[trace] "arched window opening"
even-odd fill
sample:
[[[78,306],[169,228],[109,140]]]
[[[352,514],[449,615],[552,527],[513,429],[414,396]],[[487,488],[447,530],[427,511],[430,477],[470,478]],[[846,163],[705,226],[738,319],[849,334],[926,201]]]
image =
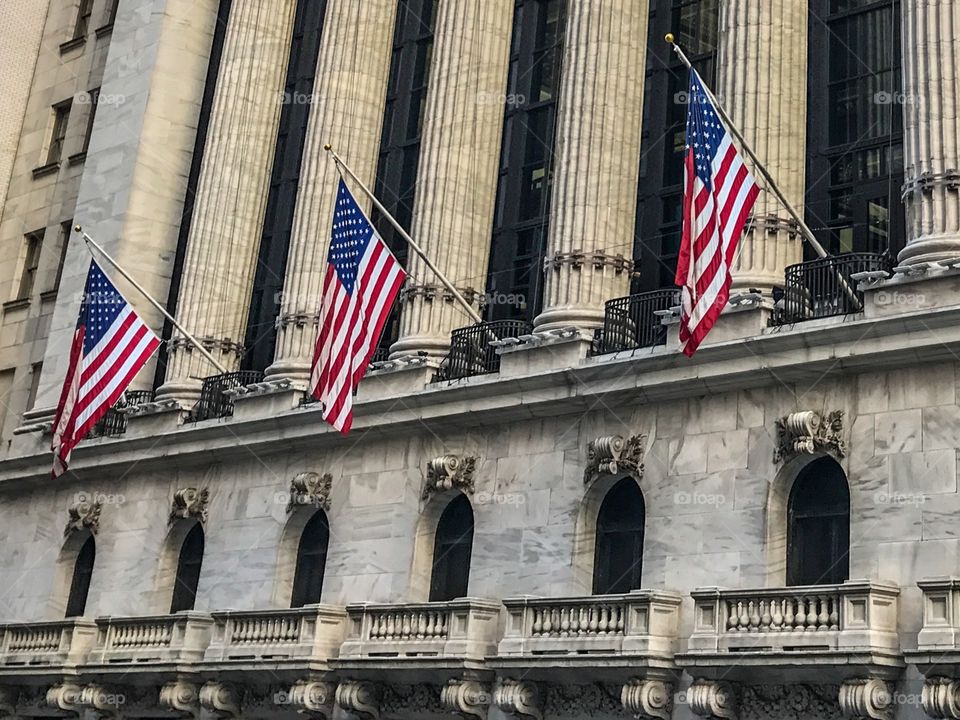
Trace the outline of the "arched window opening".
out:
[[[175,579],[173,595],[170,612],[174,613],[194,609],[204,550],[204,533],[201,525],[197,522],[186,536],[181,546]]]
[[[645,506],[641,490],[633,478],[624,478],[611,488],[601,504],[597,521],[593,592],[597,595],[623,593],[640,588],[641,579],[645,516]]]
[[[314,514],[303,529],[298,548],[291,603],[293,609],[309,604],[320,603],[329,538],[329,526],[325,513],[321,510]]]
[[[810,463],[797,478],[791,491],[788,504],[787,582],[790,586],[805,585],[838,584],[849,579],[849,526],[850,504],[848,484],[843,470],[832,458],[824,457]]]
[[[88,595],[95,559],[95,543],[94,538],[91,534],[83,544],[75,560],[69,594],[66,608],[65,617],[70,618],[82,616],[85,612]]]
[[[459,495],[449,503],[440,517],[435,536],[430,593],[429,600],[433,602],[447,601],[466,596],[467,592],[474,528],[474,520],[471,506],[466,496]]]

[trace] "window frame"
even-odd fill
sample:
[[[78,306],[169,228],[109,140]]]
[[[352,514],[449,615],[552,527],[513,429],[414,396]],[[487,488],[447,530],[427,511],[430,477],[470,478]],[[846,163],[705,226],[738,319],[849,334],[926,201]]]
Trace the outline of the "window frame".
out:
[[[195,607],[205,550],[205,534],[201,523],[195,522],[183,538],[179,548],[169,614],[185,611],[192,611]],[[195,554],[199,548],[199,555]]]
[[[45,166],[58,165],[65,157],[64,151],[68,133],[69,123],[73,102],[71,98],[52,106],[53,117],[49,141],[47,149]]]
[[[304,526],[299,537],[290,602],[290,608],[299,608],[307,605],[319,603],[324,582],[329,545],[329,523],[326,513],[321,509],[314,513]],[[304,544],[311,540],[315,541],[319,544],[311,548],[306,548]],[[318,532],[317,536],[310,536],[314,532]]]
[[[82,545],[74,561],[70,587],[64,615],[66,619],[84,616],[89,595],[89,590],[95,565],[96,555],[95,537],[90,533]]]
[[[851,513],[849,482],[841,466],[829,456],[823,456],[806,465],[797,476],[790,491],[787,502],[786,586],[836,585],[850,578],[850,525]],[[824,495],[816,485],[830,482],[843,482],[830,489],[844,495],[833,505],[816,505],[816,500]],[[812,556],[819,558],[827,557],[827,571],[814,577],[816,567],[809,562]],[[821,552],[824,538],[828,543],[827,554]],[[809,503],[797,509],[799,503]],[[811,546],[818,547],[817,551],[812,551]]]
[[[640,589],[642,581],[643,555],[645,536],[646,506],[641,488],[631,475],[618,480],[606,492],[598,510],[596,520],[592,593],[596,595],[620,594]],[[613,552],[622,545],[625,539],[630,541],[633,560],[628,572],[622,572],[613,578]],[[625,510],[637,511],[636,515],[630,518],[633,522],[624,522],[625,518],[615,515]]]
[[[20,276],[15,301],[28,301],[32,299],[33,293],[37,286],[37,278],[39,274],[46,229],[42,228],[24,235],[25,246],[23,260],[20,270]]]
[[[460,493],[449,502],[441,514],[434,533],[434,543],[432,557],[429,596],[429,602],[448,602],[468,595],[470,568],[475,530],[475,517],[468,497]],[[469,512],[469,528],[458,532],[457,522],[466,519]],[[443,537],[445,532],[449,532],[448,537]]]

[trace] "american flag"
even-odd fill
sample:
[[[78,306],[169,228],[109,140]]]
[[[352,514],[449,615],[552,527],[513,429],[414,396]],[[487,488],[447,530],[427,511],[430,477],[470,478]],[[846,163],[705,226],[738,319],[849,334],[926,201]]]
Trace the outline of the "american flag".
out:
[[[142,367],[159,346],[161,341],[142,320],[106,276],[96,262],[92,259],[87,278],[83,300],[71,350],[68,370],[55,417],[52,447],[55,454],[53,476],[58,477],[66,471],[72,450],[118,400]]]
[[[316,346],[310,384],[310,394],[322,403],[324,419],[343,434],[348,434],[352,424],[352,394],[362,379],[377,346],[385,323],[406,276],[402,268],[362,211],[341,178],[335,205],[327,268],[324,280],[319,323],[320,331]]]
[[[682,238],[675,283],[682,288],[680,339],[685,355],[692,356],[718,319],[728,301],[731,282],[731,270],[744,227],[759,194],[759,187],[741,157],[709,98],[699,75],[691,69],[687,128],[686,132],[685,183]]]

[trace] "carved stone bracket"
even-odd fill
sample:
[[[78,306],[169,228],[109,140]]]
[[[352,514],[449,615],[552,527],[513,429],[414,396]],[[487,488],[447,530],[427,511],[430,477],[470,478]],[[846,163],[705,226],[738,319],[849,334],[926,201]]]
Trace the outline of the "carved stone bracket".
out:
[[[892,720],[894,713],[893,701],[894,697],[893,687],[889,682],[876,678],[847,680],[840,686],[839,695],[839,702],[842,714],[847,717],[875,720]]]
[[[292,479],[289,490],[289,497],[286,512],[291,513],[297,506],[311,505],[322,509],[326,511],[330,511],[330,499],[332,488],[332,475],[328,473],[321,475],[314,472],[304,472],[298,474]]]
[[[199,696],[199,687],[195,683],[179,679],[167,683],[161,687],[159,694],[159,703],[161,707],[182,717],[198,718],[200,713]]]
[[[491,700],[491,694],[488,686],[475,680],[465,680],[451,679],[447,685],[442,688],[441,695],[441,704],[446,710],[456,713],[465,718],[476,718],[483,720],[487,717],[487,709]]]
[[[20,698],[21,692],[19,686],[8,685],[0,686],[0,717],[16,716],[17,705]]]
[[[619,435],[601,436],[589,442],[587,452],[587,463],[584,473],[584,481],[587,485],[601,475],[616,475],[626,471],[638,478],[642,477],[644,467],[643,463],[645,436],[635,434],[626,439]]]
[[[81,710],[81,697],[82,689],[79,685],[68,682],[64,682],[53,686],[48,689],[46,695],[46,706],[60,711],[78,714]]]
[[[208,514],[207,507],[209,499],[209,490],[205,488],[201,490],[192,487],[177,489],[172,504],[168,523],[172,524],[179,519],[187,519],[194,518],[205,524]]]
[[[954,720],[960,720],[960,681],[943,677],[932,677],[925,680],[921,700],[923,708],[927,715],[932,718]]]
[[[702,717],[711,718],[720,718],[726,720],[737,720],[739,711],[739,703],[736,690],[732,684],[728,682],[708,680],[696,680],[690,687],[687,694],[688,702],[693,713]]]
[[[82,689],[79,702],[81,706],[91,711],[93,715],[102,718],[117,718],[120,714],[121,708],[125,705],[126,699],[121,691],[97,684],[91,684]]]
[[[467,494],[472,494],[474,490],[474,474],[477,458],[473,456],[466,456],[447,454],[433,459],[428,462],[426,483],[422,493],[422,500],[428,500],[434,493],[454,489],[458,489]]]
[[[623,686],[621,694],[621,701],[625,709],[636,718],[646,720],[650,719],[665,720],[670,720],[673,708],[673,686],[663,681],[632,679]]]
[[[328,720],[333,716],[337,688],[336,683],[307,680],[300,680],[293,685],[289,693],[289,702],[299,713]]]
[[[65,537],[76,531],[88,529],[95,535],[99,529],[100,516],[102,508],[102,503],[98,501],[91,502],[85,498],[81,497],[73,504],[68,509],[68,521],[63,532]]]
[[[534,720],[543,720],[542,700],[539,688],[534,682],[505,679],[500,681],[494,689],[493,702],[501,712],[520,718],[530,718]]]
[[[838,458],[843,458],[846,453],[846,445],[842,438],[844,411],[835,411],[824,416],[814,411],[804,411],[791,414],[776,421],[777,433],[777,445],[774,452],[774,463],[780,463],[803,454],[812,454],[823,451],[831,454]]]
[[[238,718],[240,714],[240,695],[235,687],[229,684],[216,681],[209,681],[202,686],[199,693],[199,701],[202,708],[218,718]]]
[[[350,715],[366,720],[378,720],[380,715],[381,690],[375,683],[369,682],[346,681],[339,684],[336,690],[336,705]]]

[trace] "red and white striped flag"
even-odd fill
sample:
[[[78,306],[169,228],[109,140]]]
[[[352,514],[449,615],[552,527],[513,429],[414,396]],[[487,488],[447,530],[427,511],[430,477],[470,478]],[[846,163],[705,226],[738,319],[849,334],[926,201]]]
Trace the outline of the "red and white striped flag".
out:
[[[143,321],[105,275],[95,261],[91,260],[79,317],[71,350],[68,370],[54,421],[52,447],[54,455],[53,477],[58,477],[66,471],[72,450],[119,399],[140,370],[162,342]]]
[[[688,118],[686,134],[685,181],[682,238],[675,283],[682,288],[680,339],[684,353],[690,358],[715,324],[727,303],[732,280],[731,271],[744,228],[759,194],[759,189],[709,98],[698,74],[691,69]]]
[[[406,277],[405,272],[365,215],[341,179],[337,195],[319,319],[320,331],[316,346],[310,382],[310,394],[322,403],[324,419],[343,434],[348,434],[352,424],[352,395],[365,374],[395,300]]]

